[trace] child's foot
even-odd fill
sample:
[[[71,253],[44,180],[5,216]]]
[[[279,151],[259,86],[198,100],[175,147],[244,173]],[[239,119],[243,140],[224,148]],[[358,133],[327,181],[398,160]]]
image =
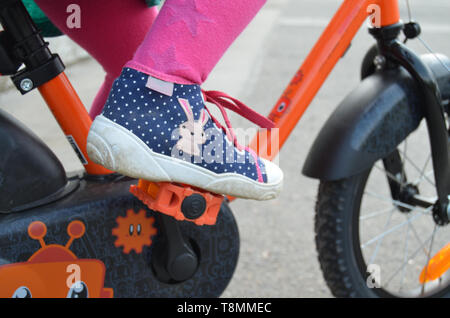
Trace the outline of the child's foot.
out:
[[[242,148],[233,141],[234,135],[230,129],[223,128],[209,113],[205,107],[201,90],[199,85],[183,85],[163,82],[130,68],[124,68],[120,77],[115,81],[111,92],[101,115],[97,116],[91,127],[87,142],[87,151],[91,160],[109,169],[131,177],[140,178],[152,181],[167,181],[187,184],[217,193],[239,197],[264,200],[276,197],[282,186],[283,172],[274,164],[257,156],[254,152],[247,148]]]

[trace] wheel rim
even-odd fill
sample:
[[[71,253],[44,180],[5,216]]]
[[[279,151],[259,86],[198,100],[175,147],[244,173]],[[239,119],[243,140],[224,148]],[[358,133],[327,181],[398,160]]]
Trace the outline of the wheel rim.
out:
[[[431,156],[425,153],[424,149],[429,149],[425,124],[422,124],[416,132],[410,136],[398,148],[404,168],[404,176],[392,176],[385,170],[381,161],[376,163],[361,182],[353,215],[354,228],[359,229],[352,232],[356,260],[361,274],[376,295],[387,297],[418,297],[439,296],[450,291],[450,270],[443,274],[440,279],[423,284],[419,282],[420,274],[435,254],[449,242],[450,225],[437,226],[432,217],[432,206],[427,208],[415,206],[392,198],[387,179],[395,179],[399,182],[406,177],[408,181],[400,186],[404,189],[410,183],[417,186],[421,195],[428,200],[436,200],[436,190],[434,184]]]

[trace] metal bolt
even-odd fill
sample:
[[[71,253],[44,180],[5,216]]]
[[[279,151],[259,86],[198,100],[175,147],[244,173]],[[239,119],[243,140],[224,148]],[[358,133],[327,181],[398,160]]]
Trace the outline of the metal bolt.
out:
[[[377,55],[377,57],[376,55],[373,62],[375,66],[379,69],[383,67],[384,66],[386,62],[386,58],[385,57],[381,55]]]
[[[30,91],[33,87],[33,83],[31,79],[26,78],[24,79],[20,82],[20,86],[22,90],[28,92],[26,91]]]

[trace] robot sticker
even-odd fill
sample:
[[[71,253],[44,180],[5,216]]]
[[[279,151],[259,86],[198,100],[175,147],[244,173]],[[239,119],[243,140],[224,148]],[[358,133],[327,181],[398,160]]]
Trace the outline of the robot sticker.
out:
[[[152,245],[152,236],[156,235],[157,231],[153,226],[155,218],[146,216],[146,211],[142,209],[135,213],[133,209],[128,209],[125,217],[118,216],[116,220],[118,226],[112,230],[112,234],[118,238],[114,243],[116,247],[123,247],[123,253],[128,254],[133,250],[138,254],[142,253],[143,247]]]
[[[73,298],[113,298],[113,292],[112,288],[104,288],[105,266],[103,262],[97,259],[79,259],[69,248],[74,240],[82,237],[85,232],[85,226],[83,222],[75,220],[68,225],[67,229],[70,239],[65,245],[53,244],[48,245],[43,241],[48,229],[43,222],[37,221],[31,223],[28,228],[29,237],[39,241],[41,248],[37,251],[25,262],[4,265],[0,267],[0,280],[1,284],[0,293],[0,298],[58,298],[62,297]]]

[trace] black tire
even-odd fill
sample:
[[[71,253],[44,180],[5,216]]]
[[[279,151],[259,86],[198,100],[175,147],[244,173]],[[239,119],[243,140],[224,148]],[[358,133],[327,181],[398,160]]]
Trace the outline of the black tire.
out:
[[[360,243],[358,225],[361,200],[370,172],[369,170],[362,173],[342,180],[321,182],[319,186],[318,197],[316,205],[315,228],[315,239],[319,262],[325,280],[334,297],[391,297],[395,296],[381,288],[369,288],[366,282],[369,275],[366,272],[367,266],[364,261],[360,247]],[[428,296],[437,297],[450,297],[450,283],[446,288]]]

